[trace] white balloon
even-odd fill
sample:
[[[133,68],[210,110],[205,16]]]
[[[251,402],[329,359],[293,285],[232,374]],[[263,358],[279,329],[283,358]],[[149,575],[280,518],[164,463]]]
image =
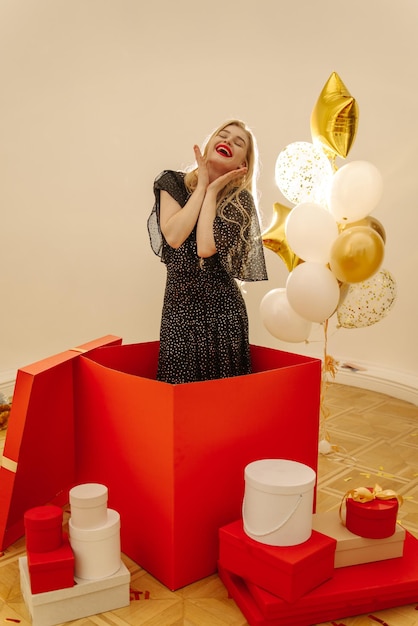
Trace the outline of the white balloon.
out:
[[[332,446],[328,440],[324,439],[323,439],[319,441],[318,448],[319,453],[325,455],[329,454],[333,451]]]
[[[289,245],[298,257],[306,261],[317,262],[327,264],[329,260],[332,245],[339,233],[337,222],[331,213],[326,209],[320,205],[315,203],[301,203],[292,209],[286,220],[285,229],[286,238]]]
[[[328,202],[329,209],[338,222],[350,222],[363,219],[372,212],[379,202],[382,196],[383,180],[380,171],[371,163],[367,161],[354,161],[341,167],[334,175],[330,186]]]
[[[275,337],[283,341],[294,343],[305,341],[308,337],[310,333],[312,324],[307,320],[299,316],[290,306],[287,299],[285,288],[279,288],[269,291],[263,298],[260,305],[260,312],[262,321],[267,330]]]
[[[339,302],[340,292],[338,281],[330,270],[322,264],[310,262],[306,262],[299,265],[289,274],[286,285],[287,298],[291,307],[302,317],[313,322],[322,323],[334,313]]]
[[[333,174],[332,166],[323,149],[308,142],[294,142],[279,153],[275,167],[275,178],[277,186],[285,197],[294,204],[307,201],[317,202],[321,204],[326,201]]]

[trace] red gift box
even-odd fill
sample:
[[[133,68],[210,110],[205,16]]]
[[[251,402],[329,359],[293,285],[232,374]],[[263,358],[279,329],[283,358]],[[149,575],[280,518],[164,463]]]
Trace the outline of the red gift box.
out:
[[[174,385],[155,380],[159,346],[158,342],[101,348],[79,358],[76,384],[77,482],[98,481],[109,487],[109,505],[121,513],[121,550],[171,589],[177,589],[216,572],[219,547],[218,532],[220,527],[240,517],[244,492],[244,469],[248,463],[261,458],[290,458],[316,469],[320,381],[320,362],[277,350],[251,346],[253,374],[211,381]],[[262,399],[271,397],[271,388],[281,395],[280,405]],[[305,436],[300,440],[301,427]]]
[[[234,573],[276,595],[288,602],[293,602],[333,576],[336,540],[313,530],[311,537],[306,542],[293,546],[280,547],[263,544],[254,540],[246,535],[243,529],[242,519],[220,529],[219,534],[220,541],[219,558],[220,567]]]
[[[61,546],[56,550],[48,552],[27,552],[31,588],[32,594],[47,592],[74,586],[75,557],[69,542],[68,536],[63,534]]]
[[[55,505],[44,505],[46,506],[35,507],[25,512],[24,517],[24,521],[26,536],[26,548],[28,552],[46,552],[58,549],[61,545],[62,541],[62,533],[63,513],[61,508]]]
[[[220,566],[219,575],[225,586],[251,626],[306,626],[401,606],[418,602],[418,541],[410,533],[406,533],[404,557],[383,561],[340,568],[335,570],[333,578],[329,580],[293,603],[289,603],[263,589],[252,584]]]
[[[353,533],[362,537],[368,538],[379,539],[390,537],[394,534],[396,529],[397,515],[399,504],[397,498],[383,499],[375,498],[366,502],[362,501],[357,501],[351,497],[347,497],[345,502],[346,504],[346,527]],[[369,492],[373,492],[373,488],[368,488]]]

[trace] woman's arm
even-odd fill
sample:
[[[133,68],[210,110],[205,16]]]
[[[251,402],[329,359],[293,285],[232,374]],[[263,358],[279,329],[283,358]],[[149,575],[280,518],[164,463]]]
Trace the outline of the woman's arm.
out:
[[[165,191],[161,191],[160,200],[160,225],[161,231],[169,245],[174,248],[180,247],[191,233],[196,224],[205,198],[208,181],[208,176],[206,166],[198,147],[194,146],[195,156],[198,164],[199,172],[197,187],[193,192],[187,202],[183,207],[171,197],[169,193]]]
[[[217,195],[228,183],[244,173],[246,168],[240,168],[229,172],[216,179],[208,186],[197,223],[197,249],[198,255],[202,258],[206,258],[211,256],[217,252],[214,236],[213,226],[217,213]]]

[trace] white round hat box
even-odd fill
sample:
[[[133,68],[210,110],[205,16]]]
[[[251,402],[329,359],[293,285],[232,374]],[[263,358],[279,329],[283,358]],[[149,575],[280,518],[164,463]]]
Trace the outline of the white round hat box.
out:
[[[313,498],[316,475],[315,471],[308,466],[298,462],[282,459],[263,459],[248,464],[245,469],[245,491],[243,503],[243,518],[244,532],[253,539],[261,543],[274,546],[291,546],[300,544],[308,540],[312,533]]]
[[[73,487],[69,492],[69,498],[70,504],[72,525],[78,528],[85,529],[101,527],[107,523],[107,513],[108,491],[107,486],[97,483],[85,483]]]
[[[121,563],[120,520],[120,516],[118,512],[112,509],[107,509],[107,523],[100,528],[84,529],[74,527],[71,517],[69,521],[69,538],[71,547],[74,553],[75,569],[75,577],[88,580],[95,580],[105,578],[114,574],[120,569]]]

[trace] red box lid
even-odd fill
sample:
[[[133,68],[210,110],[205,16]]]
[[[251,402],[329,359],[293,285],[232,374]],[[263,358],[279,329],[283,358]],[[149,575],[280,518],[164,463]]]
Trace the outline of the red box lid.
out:
[[[24,513],[30,508],[53,502],[64,506],[68,500],[68,489],[73,486],[75,469],[74,414],[74,365],[81,355],[99,347],[120,344],[121,338],[108,335],[19,369],[17,376],[0,471],[0,549],[5,548],[24,535]]]
[[[366,502],[358,502],[348,497],[346,501],[347,514],[351,513],[364,518],[376,520],[376,521],[388,518],[395,518],[398,510],[398,500],[394,498],[383,500],[377,498]]]
[[[55,505],[46,505],[32,508],[26,511],[24,515],[24,524],[26,530],[45,530],[51,528],[55,528],[62,525],[63,519],[63,512],[61,508]]]

